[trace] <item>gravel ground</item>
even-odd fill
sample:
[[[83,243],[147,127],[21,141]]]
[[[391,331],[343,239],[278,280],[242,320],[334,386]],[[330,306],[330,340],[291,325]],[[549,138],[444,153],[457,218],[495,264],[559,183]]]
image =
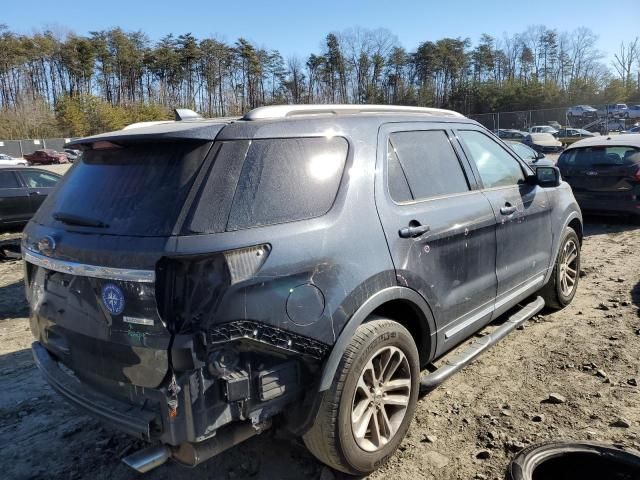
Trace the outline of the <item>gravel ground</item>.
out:
[[[394,457],[370,478],[433,479],[502,479],[510,458],[524,446],[549,439],[589,439],[619,443],[640,450],[640,347],[640,254],[640,228],[611,218],[589,218],[586,225],[581,282],[573,304],[558,313],[544,312],[527,323],[523,330],[514,332],[480,359],[420,401],[409,434]],[[70,479],[81,478],[120,480],[140,477],[118,460],[142,444],[102,426],[91,418],[75,411],[47,386],[33,364],[29,348],[31,340],[22,283],[22,267],[19,261],[0,261],[0,455],[4,479]],[[145,475],[146,479],[254,479],[341,478],[319,463],[298,444],[267,432],[191,470],[170,463]],[[19,235],[18,231],[0,235],[0,240]],[[558,396],[560,403],[547,403],[550,395]]]

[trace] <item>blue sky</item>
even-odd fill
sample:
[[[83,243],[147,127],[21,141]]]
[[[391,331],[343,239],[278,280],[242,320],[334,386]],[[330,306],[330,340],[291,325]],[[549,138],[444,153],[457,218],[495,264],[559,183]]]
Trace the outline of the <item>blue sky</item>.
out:
[[[144,30],[154,41],[170,32],[177,34],[190,32],[199,38],[211,36],[231,42],[242,36],[262,47],[279,50],[285,57],[296,54],[305,57],[312,52],[317,52],[326,34],[356,26],[371,28],[385,27],[396,35],[405,48],[412,50],[422,41],[449,37],[469,37],[475,42],[484,31],[499,38],[504,33],[522,32],[530,25],[542,24],[565,32],[580,26],[590,27],[599,37],[598,47],[610,60],[622,41],[628,41],[640,34],[640,0],[614,0],[610,2],[597,2],[593,0],[535,0],[531,1],[505,0],[460,0],[456,1],[400,0],[372,1],[354,0],[287,1],[265,0],[226,1],[208,0],[181,1],[171,0],[138,1],[134,0],[103,0],[99,2],[71,0],[5,0],[1,8],[0,22],[21,33],[29,33],[47,27],[84,34],[90,31],[119,26],[126,30]]]

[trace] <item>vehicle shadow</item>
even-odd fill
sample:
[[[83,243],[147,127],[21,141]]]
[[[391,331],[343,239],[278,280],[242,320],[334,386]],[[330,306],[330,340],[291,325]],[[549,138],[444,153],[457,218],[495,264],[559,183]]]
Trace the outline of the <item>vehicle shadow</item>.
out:
[[[24,288],[24,284],[22,280],[18,280],[7,285],[0,286],[0,321],[12,318],[21,317],[28,317],[29,313],[29,306],[25,297]],[[16,268],[22,268],[22,266],[16,261]]]
[[[0,463],[3,467],[3,478],[90,478],[98,480],[134,480],[142,477],[121,462],[122,458],[149,445],[144,442],[106,427],[90,416],[74,408],[49,387],[35,366],[30,349],[26,348],[0,355],[0,420]],[[301,442],[283,438],[272,431],[267,431],[193,468],[183,467],[171,461],[144,475],[146,480],[221,480],[250,478],[259,480],[280,479],[320,478],[324,468],[304,447]],[[343,478],[336,473],[332,478]]]
[[[589,236],[614,233],[620,233],[640,229],[640,222],[633,222],[633,220],[625,216],[611,216],[591,214],[584,214],[584,237],[589,237]]]

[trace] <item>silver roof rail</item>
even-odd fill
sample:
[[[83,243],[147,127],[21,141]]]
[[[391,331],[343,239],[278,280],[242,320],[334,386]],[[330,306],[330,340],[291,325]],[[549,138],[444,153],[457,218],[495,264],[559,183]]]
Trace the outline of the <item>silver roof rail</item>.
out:
[[[385,105],[330,104],[313,104],[311,105],[280,105],[259,107],[250,111],[243,116],[242,120],[253,121],[251,120],[274,119],[306,115],[343,115],[365,113],[401,113],[423,114],[427,115],[466,118],[456,111],[434,108],[405,106]]]

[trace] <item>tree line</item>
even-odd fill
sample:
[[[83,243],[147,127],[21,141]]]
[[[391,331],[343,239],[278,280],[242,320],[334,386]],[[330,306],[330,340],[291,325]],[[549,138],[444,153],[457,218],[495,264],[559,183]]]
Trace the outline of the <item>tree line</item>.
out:
[[[242,37],[232,43],[215,38],[196,39],[192,34],[168,35],[154,42],[142,31],[129,32],[116,28],[81,35],[47,30],[29,35],[19,34],[0,24],[0,138],[53,135],[83,135],[116,128],[135,121],[170,117],[170,110],[177,106],[192,108],[208,116],[235,116],[261,105],[288,103],[377,103],[445,107],[468,113],[533,109],[584,103],[600,103],[616,101],[640,102],[640,41],[636,38],[622,44],[610,63],[597,48],[597,36],[585,27],[567,33],[534,25],[524,32],[496,37],[484,34],[475,45],[467,38],[445,38],[420,43],[414,50],[406,50],[390,30],[356,28],[327,34],[321,49],[305,57],[295,56],[283,57],[278,51],[259,46]]]

